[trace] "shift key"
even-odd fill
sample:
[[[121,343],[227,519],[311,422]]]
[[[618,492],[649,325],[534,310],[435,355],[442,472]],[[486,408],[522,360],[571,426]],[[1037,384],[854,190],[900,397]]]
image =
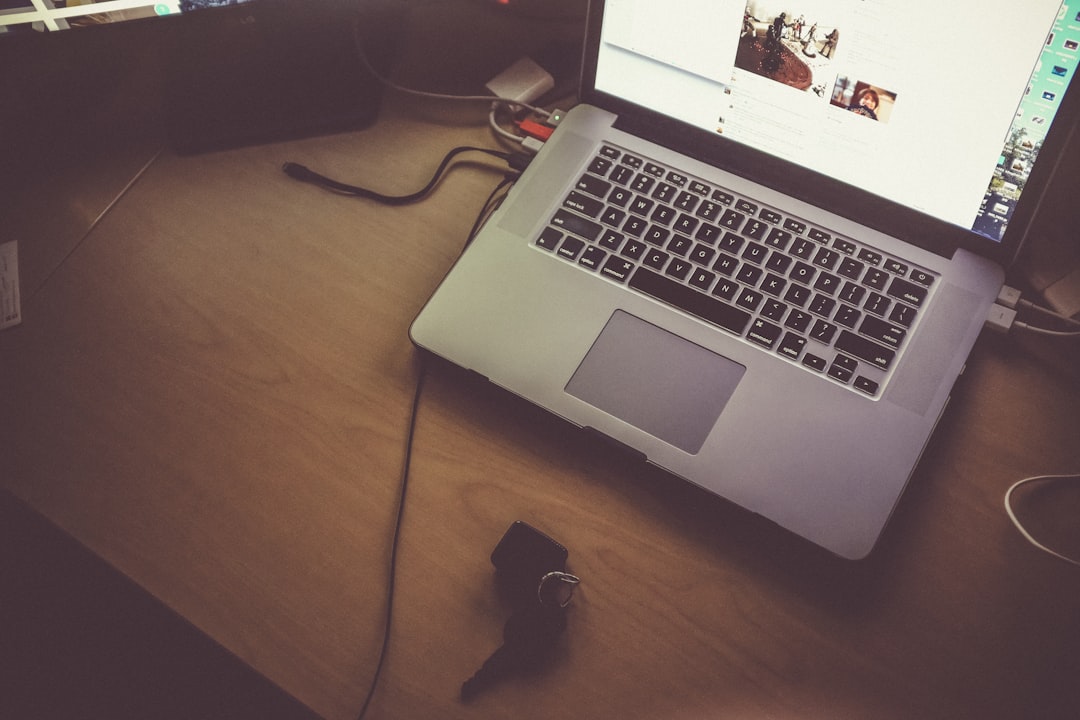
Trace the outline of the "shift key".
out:
[[[846,330],[841,332],[834,345],[835,349],[864,361],[882,369],[888,369],[895,357],[895,351]]]
[[[551,224],[558,227],[567,232],[589,240],[595,240],[602,230],[601,225],[592,221],[563,209],[557,211],[552,219]]]

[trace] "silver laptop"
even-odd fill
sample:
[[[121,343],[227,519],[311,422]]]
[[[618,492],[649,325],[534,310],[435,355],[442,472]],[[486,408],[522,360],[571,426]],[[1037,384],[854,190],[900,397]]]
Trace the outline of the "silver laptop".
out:
[[[864,558],[879,538],[939,418],[1030,224],[1076,118],[1076,104],[1066,91],[1077,68],[1080,3],[1045,0],[914,4],[898,0],[806,0],[800,3],[710,0],[593,0],[589,9],[581,98],[432,296],[411,327],[412,341],[575,424],[846,559]]]

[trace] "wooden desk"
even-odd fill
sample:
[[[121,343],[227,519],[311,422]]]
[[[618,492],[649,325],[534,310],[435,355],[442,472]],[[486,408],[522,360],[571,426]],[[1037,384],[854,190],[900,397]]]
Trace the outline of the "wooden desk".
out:
[[[362,132],[187,158],[162,153],[54,272],[36,272],[21,327],[0,333],[0,451],[2,484],[266,677],[326,718],[354,718],[374,673],[382,634],[388,557],[411,402],[421,363],[406,334],[409,323],[452,263],[483,200],[502,174],[494,162],[459,168],[425,202],[397,209],[340,197],[291,181],[278,170],[285,159],[394,193],[416,189],[451,145],[492,143],[479,115],[392,98],[378,126]],[[420,405],[399,557],[393,633],[370,718],[1067,718],[1080,714],[1080,572],[1033,550],[1003,513],[1002,493],[1021,476],[1080,469],[1080,386],[1073,356],[1052,356],[1043,345],[983,341],[877,553],[859,565],[838,562],[723,503],[596,445],[558,421],[454,368],[431,362]],[[466,706],[456,699],[460,685],[498,645],[507,611],[496,595],[488,553],[516,518],[535,524],[569,546],[571,569],[583,578],[556,660],[539,675],[505,681]],[[99,190],[93,184],[64,191],[71,204]],[[24,242],[28,266],[48,265]]]

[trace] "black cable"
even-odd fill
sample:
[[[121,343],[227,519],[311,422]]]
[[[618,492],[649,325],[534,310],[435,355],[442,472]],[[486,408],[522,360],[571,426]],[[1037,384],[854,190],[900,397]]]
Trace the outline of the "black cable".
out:
[[[376,666],[367,695],[358,716],[358,720],[362,720],[375,693],[386,656],[391,632],[396,571],[397,555],[404,511],[408,480],[419,405],[426,374],[426,365],[425,358],[421,353],[420,364],[411,409],[402,468],[398,504],[391,543],[388,571],[385,616],[382,642]]]
[[[416,192],[399,196],[389,196],[369,189],[340,182],[319,174],[302,165],[291,161],[283,163],[282,170],[289,176],[297,180],[310,183],[341,194],[369,199],[388,205],[404,205],[423,199],[434,189],[455,157],[466,152],[477,152],[487,154],[505,161],[515,170],[520,170],[527,166],[529,158],[521,154],[502,151],[486,148],[466,146],[460,146],[449,151],[440,164],[435,173],[426,185]]]
[[[383,637],[376,666],[367,695],[356,719],[363,720],[375,693],[388,650],[392,623],[396,573],[397,557],[406,497],[418,411],[425,379],[427,366],[425,355],[421,351],[419,369],[411,408],[400,481],[399,497],[391,543],[388,567],[386,602]],[[517,180],[517,174],[509,174],[492,191],[483,205],[466,240],[466,248],[495,207],[501,202],[501,198],[495,200],[499,192]]]

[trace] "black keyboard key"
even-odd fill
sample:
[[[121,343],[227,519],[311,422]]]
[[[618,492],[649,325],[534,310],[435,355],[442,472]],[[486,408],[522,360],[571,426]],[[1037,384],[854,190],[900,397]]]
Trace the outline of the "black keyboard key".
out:
[[[801,261],[796,263],[789,274],[789,278],[805,285],[809,285],[817,271],[810,265]]]
[[[631,188],[637,192],[642,193],[648,193],[655,184],[655,178],[640,172],[634,179],[630,185]]]
[[[586,247],[578,262],[585,267],[591,270],[595,270],[599,269],[607,256],[607,252],[596,246],[591,245]]]
[[[700,217],[705,220],[711,222],[715,221],[720,215],[723,210],[723,206],[710,201],[706,201],[700,205],[696,213]]]
[[[665,270],[665,274],[678,280],[685,280],[693,268],[692,264],[688,261],[681,258],[674,258],[669,264]]]
[[[856,251],[856,244],[850,241],[842,238],[834,238],[833,245],[834,249],[846,255],[853,255]]]
[[[666,225],[670,225],[676,216],[677,212],[671,207],[665,205],[661,205],[656,207],[650,215],[650,219],[658,223]]]
[[[554,251],[563,237],[563,233],[552,227],[547,227],[541,232],[536,241],[536,245],[550,251]]]
[[[734,196],[727,192],[716,188],[711,195],[711,199],[716,202],[729,207],[734,201]]]
[[[870,293],[863,307],[867,311],[875,314],[884,317],[892,303],[889,299],[878,293]]]
[[[648,222],[643,218],[637,216],[631,215],[627,219],[622,228],[627,235],[638,238],[642,237],[645,231],[648,226]]]
[[[630,182],[634,175],[634,171],[630,167],[623,165],[617,165],[608,176],[611,181],[620,185],[625,185]]]
[[[691,235],[697,227],[700,221],[689,214],[684,213],[679,215],[672,228],[677,232],[687,235]]]
[[[607,207],[599,218],[601,222],[612,227],[617,227],[622,224],[626,217],[626,212],[616,207]]]
[[[743,288],[736,300],[736,305],[752,312],[757,310],[764,298],[762,293],[752,288]]]
[[[703,266],[707,266],[713,261],[717,251],[713,248],[704,244],[698,243],[693,248],[690,254],[691,260]]]
[[[568,260],[576,261],[582,251],[586,246],[585,242],[578,238],[567,236],[557,249],[556,254],[561,257]]]
[[[560,209],[555,214],[550,223],[566,232],[582,237],[588,240],[595,240],[599,235],[602,229],[601,225],[597,223],[570,212],[564,209]]]
[[[756,240],[763,241],[770,227],[766,222],[758,219],[751,219],[745,226],[742,231],[743,235]]]
[[[781,250],[785,249],[794,236],[789,232],[778,228],[773,228],[769,233],[765,241],[767,245]]]
[[[807,287],[794,282],[789,286],[787,291],[784,296],[785,301],[799,307],[803,307],[812,295],[812,291]]]
[[[628,209],[635,214],[646,217],[655,205],[654,201],[642,195],[637,195],[630,204]]]
[[[814,289],[827,294],[832,295],[839,289],[841,281],[839,277],[826,272],[821,272],[814,284]]]
[[[720,249],[733,254],[737,252],[741,248],[745,241],[745,239],[738,235],[732,232],[725,232],[718,245]]]
[[[784,303],[774,299],[766,299],[761,309],[761,316],[774,322],[781,322],[788,308]]]
[[[895,259],[888,259],[884,266],[886,270],[895,274],[903,276],[907,275],[909,269],[907,265]]]
[[[854,329],[862,315],[860,311],[849,305],[841,304],[837,310],[833,319],[836,323],[844,326],[850,329]]]
[[[790,332],[785,334],[777,350],[781,354],[793,360],[798,359],[807,342],[802,336]]]
[[[902,303],[897,303],[893,308],[889,315],[889,320],[905,328],[909,328],[913,322],[916,314],[916,310]]]
[[[775,297],[780,297],[787,284],[787,280],[782,277],[772,273],[767,273],[761,285],[761,290]]]
[[[928,287],[933,283],[934,278],[935,277],[926,272],[918,269],[913,269],[909,276],[911,280],[923,286]]]
[[[892,348],[899,348],[906,334],[904,329],[872,315],[867,315],[859,328],[859,333],[865,336],[882,343]]]
[[[892,363],[896,354],[894,350],[887,348],[847,330],[842,330],[835,343],[835,349],[871,364],[882,369],[887,369]]]
[[[638,268],[630,278],[629,286],[645,294],[670,304],[741,336],[752,318],[750,313],[697,291],[645,268]]]
[[[759,211],[759,217],[769,223],[775,225],[780,223],[782,219],[782,215],[772,210],[764,208]]]
[[[839,299],[852,305],[859,305],[867,293],[865,288],[852,282],[846,282],[839,295]]]
[[[871,396],[876,395],[880,385],[878,383],[863,376],[857,376],[853,384],[853,387]]]
[[[730,301],[734,299],[740,288],[738,284],[731,280],[726,278],[721,278],[717,283],[712,292],[713,295]]]
[[[815,295],[808,308],[809,311],[824,318],[828,318],[837,305],[836,300],[819,293]]]
[[[915,284],[902,278],[896,277],[889,286],[887,293],[893,297],[916,307],[920,307],[927,296],[929,290],[924,286]]]
[[[714,244],[721,234],[721,230],[717,227],[709,224],[703,223],[698,229],[694,236],[698,240],[711,244]]]
[[[797,238],[794,242],[791,247],[790,253],[794,256],[801,259],[806,260],[811,258],[817,246],[812,242],[804,238]]]
[[[878,290],[884,290],[889,281],[890,277],[885,271],[874,268],[870,268],[864,277],[862,282],[873,289]]]
[[[804,233],[806,229],[806,224],[800,221],[789,218],[784,221],[783,226],[786,229],[797,235],[800,235]]]
[[[801,310],[795,309],[790,314],[785,322],[787,327],[800,333],[804,333],[809,326],[811,321],[813,320],[813,316]]]
[[[754,320],[751,324],[746,336],[751,341],[768,349],[772,348],[783,333],[782,329],[778,326],[759,318]]]
[[[732,230],[738,230],[745,219],[745,215],[734,210],[727,210],[721,217],[718,223],[721,227]]]
[[[612,184],[594,175],[586,174],[581,177],[577,184],[577,189],[597,198],[603,198],[611,190]]]
[[[653,197],[660,202],[665,203],[671,203],[678,194],[678,189],[674,186],[666,182],[662,182],[657,185],[652,194]]]
[[[600,238],[598,244],[606,249],[610,251],[618,251],[621,246],[624,239],[625,239],[623,235],[613,230],[605,230],[603,234]]]
[[[837,326],[819,318],[814,324],[809,333],[811,338],[826,345],[831,342],[837,330]]]
[[[656,270],[661,270],[667,262],[670,256],[666,253],[657,249],[650,249],[645,254],[643,260],[644,264]]]
[[[740,199],[736,201],[735,208],[741,212],[745,213],[748,215],[753,215],[757,213],[758,209],[757,205],[745,199]]]
[[[612,165],[612,160],[602,157],[596,157],[588,167],[588,171],[593,174],[602,176],[606,174]]]
[[[711,268],[726,276],[733,276],[737,269],[739,264],[738,260],[732,256],[725,253],[721,253]]]
[[[689,284],[704,292],[708,292],[717,275],[709,271],[702,268],[696,268],[691,275],[689,280]]]
[[[670,252],[681,257],[687,256],[693,243],[689,238],[675,234],[668,243],[666,249]]]
[[[838,355],[828,369],[829,376],[841,382],[846,383],[850,381],[858,367],[858,362],[850,358],[843,355]]]
[[[879,266],[883,260],[883,256],[877,252],[864,248],[859,250],[858,255],[858,259],[870,265]]]
[[[607,201],[610,205],[616,206],[620,208],[625,208],[633,197],[633,193],[627,189],[618,187],[615,187],[608,196]]]
[[[802,363],[806,366],[821,373],[826,369],[827,365],[826,361],[822,358],[811,353],[806,353],[803,358]]]
[[[755,242],[748,242],[741,255],[743,259],[758,265],[762,263],[768,251],[765,246]]]
[[[630,239],[619,254],[632,260],[638,260],[643,256],[648,246],[646,246],[641,240]]]
[[[629,275],[635,266],[633,262],[616,256],[609,256],[602,268],[600,272],[601,275],[620,282],[625,282]]]
[[[824,269],[832,270],[836,265],[840,258],[839,253],[831,249],[822,247],[818,250],[813,260],[813,264]]]
[[[785,274],[791,266],[793,260],[788,256],[782,253],[774,252],[769,255],[765,267],[779,274]]]
[[[861,262],[852,258],[844,258],[841,262],[837,269],[838,274],[850,280],[857,280],[866,266]]]
[[[818,243],[827,243],[831,236],[832,235],[816,228],[810,228],[806,236]]]
[[[651,225],[643,236],[644,240],[661,248],[665,243],[670,235],[670,231],[657,225]]]
[[[674,203],[677,208],[687,213],[692,213],[701,199],[692,191],[683,190],[679,195]]]
[[[737,280],[745,284],[752,285],[756,285],[763,275],[763,270],[757,266],[751,265],[743,264],[736,275]]]

